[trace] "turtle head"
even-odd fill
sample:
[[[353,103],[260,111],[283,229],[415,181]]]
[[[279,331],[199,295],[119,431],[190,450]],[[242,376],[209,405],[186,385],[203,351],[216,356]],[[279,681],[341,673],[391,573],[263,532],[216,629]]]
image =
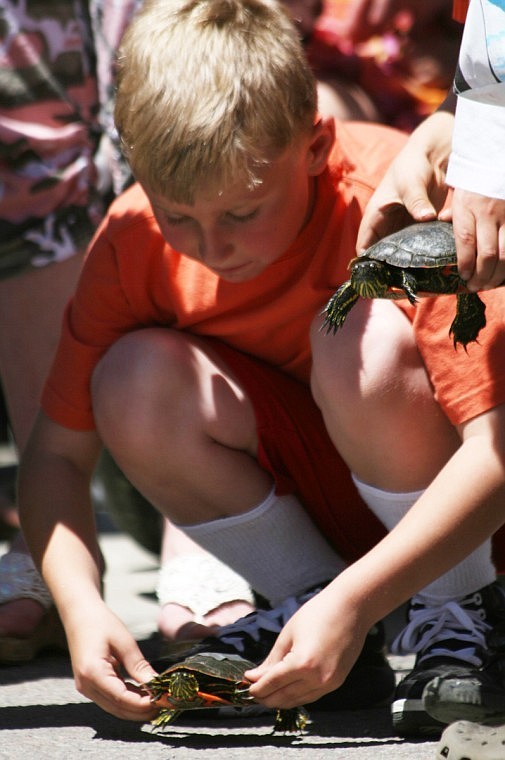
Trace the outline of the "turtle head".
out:
[[[388,268],[384,262],[363,258],[357,258],[352,262],[351,280],[352,286],[359,295],[364,298],[380,298],[385,296],[389,288]]]
[[[169,678],[168,691],[177,700],[189,701],[195,698],[198,695],[199,685],[196,677],[193,673],[183,669],[172,671]]]

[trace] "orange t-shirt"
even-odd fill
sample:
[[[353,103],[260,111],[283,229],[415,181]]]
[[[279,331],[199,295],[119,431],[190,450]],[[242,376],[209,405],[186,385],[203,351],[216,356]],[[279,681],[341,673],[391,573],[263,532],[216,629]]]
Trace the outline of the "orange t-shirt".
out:
[[[402,134],[376,124],[338,124],[337,139],[328,170],[318,178],[313,214],[291,247],[261,275],[246,283],[226,283],[203,265],[174,251],[162,238],[143,190],[135,185],[114,203],[92,242],[77,289],[66,311],[61,340],[43,395],[42,406],[47,415],[60,424],[80,431],[94,428],[90,391],[90,381],[95,365],[111,345],[125,333],[147,326],[164,325],[201,336],[214,336],[229,345],[261,359],[308,383],[311,361],[308,327],[337,287],[348,277],[347,264],[354,254],[357,231],[364,208],[375,186],[405,139]],[[454,350],[447,331],[455,310],[454,296],[424,300],[412,314],[418,342],[439,402],[455,423],[505,399],[505,372],[492,359],[495,317],[483,333],[482,345],[470,346],[468,353]],[[505,292],[501,289],[487,295],[502,307]],[[503,345],[505,314],[495,316]]]
[[[453,0],[453,18],[457,21],[464,23],[465,21],[469,5],[469,0]]]
[[[456,295],[421,298],[416,307],[404,307],[413,321],[417,344],[433,388],[435,398],[448,418],[454,425],[462,423],[500,404],[505,402],[505,287],[478,294],[486,306],[486,325],[481,331],[476,342],[468,344],[466,352],[461,345],[455,351],[449,329],[456,312]]]

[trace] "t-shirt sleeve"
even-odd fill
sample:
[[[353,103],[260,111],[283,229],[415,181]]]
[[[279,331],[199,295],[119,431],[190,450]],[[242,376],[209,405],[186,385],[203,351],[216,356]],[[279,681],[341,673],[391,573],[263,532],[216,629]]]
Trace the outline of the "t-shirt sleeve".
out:
[[[109,243],[106,233],[98,234],[83,268],[75,293],[65,311],[59,345],[43,393],[41,402],[44,412],[53,420],[66,427],[79,430],[89,430],[95,428],[91,400],[91,378],[96,365],[110,346],[140,321],[134,313],[121,283],[120,271],[117,265],[114,247]]]
[[[505,60],[503,54],[505,39],[505,9],[503,5],[485,0],[471,0],[465,26],[454,84],[454,89],[458,96],[454,130],[452,151],[449,161],[447,179],[449,185],[495,198],[505,198],[505,176],[501,160],[505,130]]]

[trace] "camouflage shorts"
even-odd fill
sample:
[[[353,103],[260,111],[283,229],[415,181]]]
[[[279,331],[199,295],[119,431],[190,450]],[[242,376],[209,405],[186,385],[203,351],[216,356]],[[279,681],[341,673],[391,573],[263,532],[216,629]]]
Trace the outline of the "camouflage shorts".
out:
[[[96,157],[103,134],[112,134],[113,58],[124,29],[140,0],[90,0],[52,0],[48,2],[4,0],[0,5],[0,42],[2,53],[0,80],[0,278],[16,275],[26,269],[64,260],[85,248],[102,217],[110,194],[103,174],[121,174],[114,190],[127,180],[128,172],[117,150],[111,152],[109,165],[99,178]]]

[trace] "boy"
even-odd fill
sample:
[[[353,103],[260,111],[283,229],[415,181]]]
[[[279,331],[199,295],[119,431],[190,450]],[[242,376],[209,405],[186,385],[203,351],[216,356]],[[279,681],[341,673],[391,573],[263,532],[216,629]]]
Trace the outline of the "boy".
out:
[[[120,679],[120,668],[140,684],[154,674],[131,637],[101,600],[96,540],[88,497],[89,479],[102,443],[145,497],[195,540],[240,573],[274,607],[226,628],[210,644],[242,651],[258,664],[266,655],[282,625],[307,598],[311,600],[287,625],[266,665],[252,676],[252,691],[268,704],[312,700],[336,688],[334,704],[364,705],[386,698],[392,689],[391,673],[381,657],[373,624],[386,612],[476,549],[426,597],[440,603],[430,618],[439,621],[439,606],[470,607],[478,620],[472,639],[454,632],[459,667],[473,668],[484,645],[484,633],[505,610],[485,540],[500,523],[493,498],[499,499],[495,472],[489,473],[471,505],[464,498],[463,473],[450,478],[463,493],[451,500],[442,481],[444,519],[434,536],[431,498],[420,497],[415,526],[390,533],[389,542],[399,553],[384,563],[382,543],[361,561],[343,570],[380,539],[384,530],[362,501],[325,428],[354,473],[361,492],[377,511],[377,489],[391,489],[395,519],[460,450],[458,434],[436,404],[407,319],[392,303],[355,307],[349,328],[337,339],[319,332],[319,313],[336,286],[343,281],[362,211],[383,170],[404,140],[396,132],[370,125],[339,126],[336,140],[333,121],[316,116],[315,85],[292,25],[279,6],[269,0],[156,1],[148,3],[127,32],[121,54],[116,120],[128,159],[139,182],[114,205],[96,237],[64,324],[62,340],[42,399],[43,408],[21,466],[20,505],[28,542],[57,604],[67,634],[78,689],[118,717],[142,720],[154,714],[146,694]],[[366,357],[375,384],[360,389],[355,374]],[[364,580],[359,571],[380,556],[377,576]],[[480,448],[486,454],[495,443],[487,425]],[[299,641],[298,620],[305,629],[310,608],[319,613]],[[474,531],[458,530],[456,547],[450,542],[458,518]],[[313,391],[325,417],[325,426],[308,388],[313,363]],[[385,329],[389,340],[385,352],[374,338]],[[503,401],[505,378],[492,399]],[[291,637],[296,658],[282,650]],[[421,653],[426,654],[439,640],[435,634]],[[357,357],[363,328],[365,354]],[[312,356],[309,335],[315,317]],[[476,605],[473,591],[484,588]],[[322,593],[313,592],[336,578]],[[446,651],[447,629],[440,636]]]

